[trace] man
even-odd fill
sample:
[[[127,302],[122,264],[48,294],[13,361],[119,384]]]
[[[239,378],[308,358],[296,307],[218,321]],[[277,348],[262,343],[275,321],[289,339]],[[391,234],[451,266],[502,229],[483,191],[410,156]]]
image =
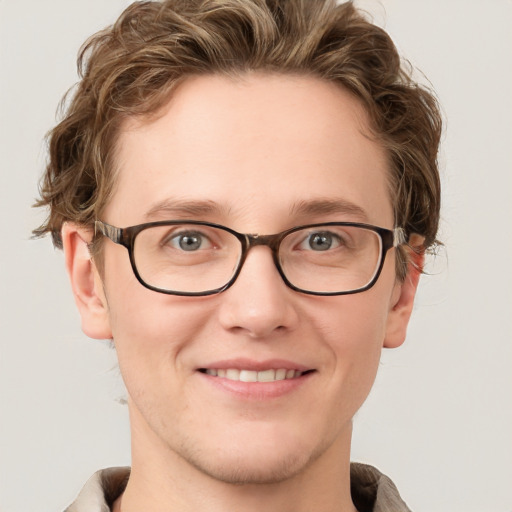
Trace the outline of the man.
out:
[[[435,98],[410,80],[388,35],[361,17],[350,2],[339,6],[329,0],[175,1],[132,4],[113,26],[89,39],[81,54],[82,78],[64,119],[50,134],[50,157],[38,204],[50,206],[49,219],[35,233],[51,233],[57,246],[64,249],[67,269],[85,333],[92,338],[113,340],[127,391],[132,438],[132,467],[103,470],[92,477],[69,511],[252,510],[326,511],[408,511],[392,482],[372,467],[350,463],[352,418],[366,398],[374,380],[382,347],[396,347],[403,343],[426,250],[435,244],[439,212],[439,179],[436,160],[441,124]]]

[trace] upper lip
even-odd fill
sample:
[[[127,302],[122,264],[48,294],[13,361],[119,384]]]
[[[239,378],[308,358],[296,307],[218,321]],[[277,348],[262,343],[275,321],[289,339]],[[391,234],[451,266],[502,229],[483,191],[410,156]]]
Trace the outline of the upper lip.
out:
[[[224,360],[212,362],[198,368],[201,369],[234,369],[254,371],[262,371],[272,369],[276,370],[280,369],[304,371],[311,370],[312,368],[289,360],[281,359],[270,359],[258,361],[253,359],[245,358],[233,358],[235,359]]]

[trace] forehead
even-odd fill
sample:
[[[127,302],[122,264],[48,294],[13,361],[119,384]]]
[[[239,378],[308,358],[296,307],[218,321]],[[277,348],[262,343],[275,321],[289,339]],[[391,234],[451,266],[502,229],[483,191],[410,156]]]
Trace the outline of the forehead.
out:
[[[135,119],[127,120],[120,130],[116,162],[118,170],[114,194],[105,212],[105,219],[122,226],[153,220],[150,216],[169,218],[175,216],[202,217],[212,215],[217,222],[242,223],[241,229],[281,229],[294,222],[293,216],[302,211],[320,212],[322,202],[327,205],[342,204],[340,212],[364,221],[391,226],[392,211],[387,188],[387,159],[383,149],[369,137],[370,131],[365,111],[357,99],[339,86],[312,77],[253,73],[236,78],[213,75],[189,78],[175,90],[169,102],[155,119],[143,121]],[[187,213],[185,208],[173,214],[175,204],[199,206]],[[297,207],[311,203],[321,206],[311,209]],[[325,211],[337,209],[326,206]]]

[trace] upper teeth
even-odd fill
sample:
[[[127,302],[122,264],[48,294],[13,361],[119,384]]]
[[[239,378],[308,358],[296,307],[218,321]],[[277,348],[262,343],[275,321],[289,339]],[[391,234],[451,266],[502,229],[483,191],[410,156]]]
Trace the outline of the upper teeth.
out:
[[[276,369],[278,370],[271,369],[260,371],[256,371],[233,369],[210,369],[210,368],[205,371],[209,375],[225,378],[231,380],[246,382],[270,382],[295,378],[300,376],[304,373],[298,370]]]

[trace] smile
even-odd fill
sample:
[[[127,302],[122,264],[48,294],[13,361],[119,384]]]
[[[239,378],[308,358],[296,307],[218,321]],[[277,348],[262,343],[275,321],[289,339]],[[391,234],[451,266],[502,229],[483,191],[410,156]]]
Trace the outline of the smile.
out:
[[[209,368],[207,369],[200,369],[201,372],[211,376],[223,378],[229,380],[243,382],[271,382],[294,379],[312,371],[313,370],[303,371],[288,369],[268,369],[260,371],[233,369],[215,369]]]

